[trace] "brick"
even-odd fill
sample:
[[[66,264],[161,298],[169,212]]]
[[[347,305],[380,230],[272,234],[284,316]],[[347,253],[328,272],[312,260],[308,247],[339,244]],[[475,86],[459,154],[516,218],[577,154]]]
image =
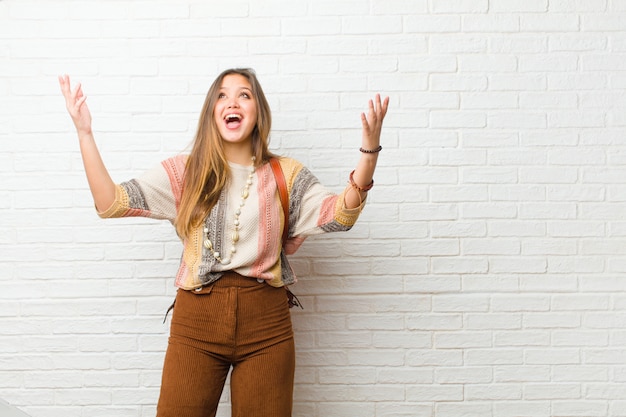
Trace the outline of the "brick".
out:
[[[548,200],[555,201],[575,201],[580,202],[584,201],[591,202],[600,202],[605,200],[606,196],[606,188],[603,186],[558,185],[548,186],[547,192],[548,196]],[[580,222],[576,224],[577,228],[590,230],[595,229],[596,231],[600,223],[592,223]],[[564,223],[555,222],[562,225]]]
[[[487,90],[488,82],[486,77],[482,75],[467,75],[433,74],[430,79],[431,83],[431,87],[433,91],[441,92],[452,91],[470,92],[483,91]]]
[[[385,15],[387,16],[372,16],[344,17],[342,20],[342,32],[351,35],[359,34],[388,33],[396,33],[400,32],[401,24],[401,17]]]
[[[488,269],[488,262],[482,259],[462,258],[459,259],[450,257],[434,258],[432,267],[433,273],[440,274],[450,274],[454,273],[465,274],[475,274],[486,273]]]
[[[595,401],[588,401],[582,400],[580,401],[554,401],[553,406],[553,413],[554,417],[586,417],[605,416],[609,406],[605,402]]]
[[[571,256],[577,253],[577,248],[575,243],[568,239],[559,239],[555,238],[549,233],[550,237],[539,239],[529,239],[524,242],[522,246],[521,253],[525,255],[534,255],[538,256],[543,255],[564,255]]]
[[[576,208],[574,204],[570,203],[550,203],[546,204],[536,203],[529,203],[521,207],[519,215],[519,219],[553,219],[557,220],[572,219],[576,217]]]
[[[387,315],[382,316],[378,315],[350,315],[346,321],[346,326],[348,329],[363,330],[399,330],[404,328],[404,322],[401,316]]]
[[[517,350],[501,348],[499,349],[468,349],[465,354],[465,362],[468,366],[472,366],[519,365],[523,362],[522,352]]]
[[[347,402],[331,402],[329,403],[322,403],[318,405],[317,409],[319,413],[326,415],[348,415],[351,413],[357,413],[362,416],[375,416],[375,404]]]
[[[482,132],[479,134],[469,132],[463,133],[463,142],[466,147],[495,148],[502,146],[511,146],[518,143],[518,138],[517,134],[509,132]]]
[[[532,365],[536,365],[549,364],[553,365],[560,364],[575,364],[581,362],[581,357],[578,349],[569,349],[561,348],[559,349],[555,349],[527,350],[525,354],[525,362]]]
[[[432,301],[432,308],[433,312],[486,312],[489,308],[489,299],[484,296],[476,296],[467,297],[469,296],[446,295],[434,295]]]
[[[465,32],[494,32],[498,33],[519,32],[519,17],[515,14],[470,14],[462,16],[462,27]]]
[[[557,0],[555,1],[550,1],[549,8],[551,11],[562,12],[560,11],[573,12],[601,12],[607,10],[607,0],[600,0],[596,2],[591,3],[583,0]]]
[[[558,93],[551,91],[549,92],[541,92],[521,93],[519,97],[520,107],[525,108],[534,108],[532,109],[540,108],[551,109],[578,108],[578,97],[576,94],[566,93]]]
[[[490,332],[479,332],[474,331],[470,332],[438,332],[435,337],[434,347],[438,349],[480,348],[484,348],[491,347],[492,343],[492,337]],[[462,372],[457,369],[453,370],[449,369],[449,377],[453,378],[457,376],[456,372]],[[491,375],[489,368],[485,368],[483,374],[484,375],[488,374]],[[472,370],[465,370],[469,374],[473,374]],[[439,374],[443,370],[437,370],[437,375],[439,378]]]
[[[579,327],[582,321],[579,314],[553,313],[545,312],[543,313],[540,312],[536,313],[530,313],[525,315],[523,319],[523,323],[526,328],[537,329],[575,328]]]
[[[462,280],[463,286],[464,289],[469,292],[479,292],[483,291],[498,292],[516,292],[519,288],[519,279],[515,276],[510,275],[506,276],[502,276],[501,274],[495,275],[489,275],[479,274],[475,276],[464,276]]]
[[[397,383],[399,382],[407,384],[427,384],[433,382],[433,372],[430,370],[418,367],[404,367],[399,369],[387,368],[381,369],[378,373],[378,379],[380,383]]]
[[[520,27],[523,32],[547,32],[558,31],[556,32],[570,31],[574,32],[579,30],[581,24],[578,16],[570,13],[554,13],[544,14],[525,14],[520,17]]]
[[[573,333],[570,331],[555,331],[553,334],[553,345],[559,347],[585,347],[590,346],[599,347],[597,346],[605,347],[609,346],[609,336],[607,332],[591,331],[580,331]]]
[[[378,385],[379,389],[374,392],[369,387],[365,386],[336,385],[320,386],[308,386],[304,385],[300,391],[293,394],[296,400],[305,400],[312,397],[319,398],[321,402],[329,401],[334,402],[339,401],[343,401],[348,398],[355,402],[384,401],[404,401],[404,389],[400,389],[391,385]]]
[[[373,339],[370,345],[377,348],[403,348],[407,349],[416,348],[428,348],[432,347],[432,335],[428,332],[418,332],[412,331],[408,332],[404,331],[378,331],[373,334]]]
[[[461,286],[461,281],[459,277],[454,275],[441,275],[437,276],[420,277],[418,276],[407,277],[405,285],[406,291],[420,293],[431,293],[454,292],[458,291]]]
[[[294,18],[292,14],[291,18],[285,20],[281,28],[281,30],[284,35],[296,35],[300,36],[307,35],[314,35],[316,36],[333,34],[339,32],[341,27],[341,21],[339,18],[331,17],[326,17],[312,18],[310,17]],[[265,11],[263,16],[271,16],[275,18],[276,14],[271,12],[271,7]],[[282,3],[277,2],[278,9],[282,8]],[[266,9],[265,4],[261,9]]]
[[[486,235],[487,231],[485,223],[481,221],[467,222],[447,222],[434,222],[432,226],[431,233],[432,237],[439,238],[473,237],[481,237]]]
[[[599,258],[587,257],[578,257],[575,259],[570,259],[566,257],[552,257],[548,259],[548,272],[553,273],[594,273],[603,272],[605,268],[603,260]]]
[[[461,94],[461,108],[468,109],[491,109],[495,107],[502,109],[518,109],[520,100],[518,95],[512,92],[470,92]],[[499,133],[481,132],[481,135],[489,135],[494,136],[498,135],[501,137],[506,135]]]
[[[466,315],[466,327],[469,329],[479,330],[492,329],[517,329],[521,328],[522,318],[520,314],[494,313],[472,313]]]
[[[495,333],[495,341],[494,346],[499,347],[510,347],[514,346],[527,347],[548,347],[550,344],[550,334],[546,331],[530,331],[521,329],[523,330],[499,331]]]
[[[528,296],[512,297],[499,295],[492,297],[490,305],[493,311],[502,312],[536,311],[546,311],[550,310],[550,301],[548,297],[534,296]]]
[[[520,385],[510,384],[473,384],[468,386],[465,393],[465,398],[469,401],[497,401],[518,400],[522,398],[522,389]]]
[[[578,287],[577,280],[573,276],[554,274],[541,274],[535,275],[531,274],[527,274],[520,278],[520,288],[526,291],[538,292],[549,291],[569,292],[576,291]]]
[[[461,250],[464,255],[520,255],[520,245],[519,241],[511,239],[500,239],[494,238],[487,240],[480,238],[474,239],[464,239]]]
[[[407,361],[409,365],[416,366],[425,366],[429,365],[446,366],[459,366],[462,361],[461,352],[452,350],[441,351],[433,350],[412,350],[407,353]]]
[[[551,401],[527,401],[514,401],[500,402],[494,405],[494,409],[495,415],[503,417],[553,417],[551,409]]]
[[[532,0],[528,1],[518,0],[496,0],[491,3],[491,11],[498,12],[544,12],[548,10],[548,0]]]
[[[464,187],[438,186],[432,187],[431,195],[432,201],[443,204],[448,203],[466,201],[479,202],[488,200],[488,192],[486,187],[479,185],[469,185]]]
[[[402,56],[398,59],[399,69],[404,72],[408,71],[411,72],[442,72],[451,73],[457,71],[457,62],[455,58],[448,55],[434,56],[419,54],[421,55],[411,55],[403,57]]]
[[[494,416],[491,405],[487,403],[476,403],[469,402],[465,403],[437,403],[436,410],[437,416],[446,417],[465,417],[474,416],[489,417]]]
[[[568,311],[591,310],[608,310],[610,302],[607,296],[601,295],[586,294],[582,295],[561,295],[555,296],[552,300],[552,310],[557,311]]]
[[[574,381],[587,382],[599,382],[604,381],[605,383],[609,379],[607,367],[599,366],[578,366],[558,365],[554,367],[554,380],[558,382],[570,382]]]
[[[407,16],[405,20],[408,33],[455,33],[461,31],[461,16],[447,14],[443,15],[422,15],[419,14]]]
[[[598,14],[590,13],[581,17],[581,26],[584,31],[599,31],[605,33],[611,31],[623,31],[623,26],[620,20],[624,18],[624,10],[618,11],[620,12],[608,14]]]
[[[445,127],[454,128],[482,128],[486,126],[486,118],[485,114],[478,112],[450,111],[432,111],[430,115],[429,125],[434,128],[441,128]]]
[[[464,218],[469,219],[502,219],[507,218],[511,219],[516,217],[517,213],[517,209],[512,204],[502,203],[469,203],[464,205],[462,212]]]
[[[488,76],[488,90],[493,91],[541,91],[546,90],[547,84],[547,75],[528,73],[523,74],[509,74],[505,75],[501,74],[496,74]]]
[[[581,387],[576,384],[530,384],[524,388],[524,398],[531,400],[575,400],[581,398]]]
[[[548,74],[547,81],[547,86],[549,90],[564,91],[568,91],[571,85],[575,84],[579,90],[590,90],[606,88],[609,82],[606,74],[595,72],[597,73],[590,73],[582,74],[574,73],[552,74]]]
[[[422,401],[446,402],[451,401],[460,401],[463,397],[463,387],[460,385],[416,385],[407,387],[407,398]]]
[[[438,239],[432,240],[416,241],[408,244],[403,247],[407,254],[411,254],[414,256],[453,255],[459,255],[459,246],[457,240],[447,239]],[[422,268],[416,265],[415,270],[418,271],[427,272]]]
[[[423,314],[421,315],[411,315],[406,318],[407,328],[414,330],[452,330],[461,328],[461,316],[457,314],[443,314],[429,315]]]
[[[354,15],[366,14],[369,10],[368,6],[357,0],[350,0],[343,2],[338,2],[330,0],[323,0],[311,5],[312,14],[317,15],[345,15],[349,16]]]
[[[497,366],[494,371],[495,380],[501,382],[547,382],[551,380],[551,366],[535,366],[525,365],[523,366]]]

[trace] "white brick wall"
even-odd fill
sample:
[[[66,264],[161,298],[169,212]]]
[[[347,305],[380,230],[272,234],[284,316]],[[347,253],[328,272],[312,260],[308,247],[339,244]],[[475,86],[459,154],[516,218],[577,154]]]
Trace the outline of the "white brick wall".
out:
[[[307,308],[293,311],[298,353],[295,417],[626,417],[626,2],[622,0],[257,0],[115,1],[0,0],[0,397],[38,417],[153,417],[168,329],[162,318],[174,295],[173,278],[181,248],[170,225],[142,219],[101,221],[93,212],[75,137],[55,76],[66,72],[85,85],[102,154],[116,181],[122,181],[188,146],[207,88],[221,69],[247,65],[256,68],[274,111],[273,150],[301,159],[330,187],[340,190],[358,156],[360,116],[368,97],[379,91],[391,97],[376,184],[359,224],[347,234],[310,239],[292,260],[301,278],[294,289]],[[227,389],[219,416],[228,416]]]

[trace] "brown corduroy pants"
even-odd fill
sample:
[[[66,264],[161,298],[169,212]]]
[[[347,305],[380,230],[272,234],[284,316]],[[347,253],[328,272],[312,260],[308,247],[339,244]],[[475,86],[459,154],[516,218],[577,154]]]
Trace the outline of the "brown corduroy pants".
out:
[[[285,288],[276,288],[230,271],[213,284],[196,291],[179,290],[176,296],[163,372],[160,397],[157,408],[157,417],[214,417],[228,373],[232,367],[230,383],[232,417],[291,417],[295,362],[294,338]]]

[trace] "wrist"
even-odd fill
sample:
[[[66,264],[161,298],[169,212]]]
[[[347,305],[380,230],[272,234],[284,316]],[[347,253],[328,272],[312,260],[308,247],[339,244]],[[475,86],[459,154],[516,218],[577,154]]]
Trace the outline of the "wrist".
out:
[[[359,148],[359,150],[361,153],[368,154],[375,154],[379,153],[382,149],[382,146],[380,145],[374,148],[364,147],[363,146]]]
[[[76,132],[78,133],[79,142],[89,141],[90,140],[94,140],[94,138],[93,134],[91,130],[87,131],[80,131]]]

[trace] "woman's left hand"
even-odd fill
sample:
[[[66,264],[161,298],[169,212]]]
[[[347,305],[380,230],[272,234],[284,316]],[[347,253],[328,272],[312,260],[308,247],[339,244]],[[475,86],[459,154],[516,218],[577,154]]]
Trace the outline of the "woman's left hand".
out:
[[[361,112],[362,130],[362,148],[366,150],[375,150],[380,144],[380,138],[383,121],[388,109],[389,97],[386,97],[382,103],[380,94],[377,94],[374,100],[369,100],[369,108],[367,114]]]

